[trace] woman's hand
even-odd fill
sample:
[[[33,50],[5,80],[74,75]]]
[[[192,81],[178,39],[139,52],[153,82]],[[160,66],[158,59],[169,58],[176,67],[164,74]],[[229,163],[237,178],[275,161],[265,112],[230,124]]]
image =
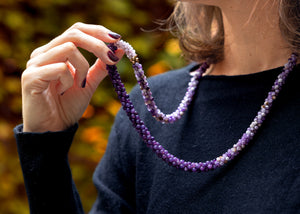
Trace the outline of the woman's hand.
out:
[[[104,43],[112,43],[118,40],[120,36],[99,25],[91,25],[80,23],[76,23],[61,35],[57,37],[47,44],[33,51],[30,59],[27,64],[27,68],[22,75],[22,81],[23,121],[24,125],[23,132],[34,132],[57,131],[64,130],[78,121],[85,110],[94,92],[100,83],[107,74],[106,69],[106,64],[113,65],[123,56],[123,50],[117,50],[115,55]],[[87,61],[76,47],[80,47],[92,53],[98,58],[94,65],[90,68]]]

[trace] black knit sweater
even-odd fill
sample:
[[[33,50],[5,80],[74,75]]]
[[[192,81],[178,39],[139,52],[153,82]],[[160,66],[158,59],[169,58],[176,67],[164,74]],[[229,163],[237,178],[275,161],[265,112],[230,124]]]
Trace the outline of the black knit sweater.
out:
[[[91,213],[110,213],[185,214],[228,213],[232,214],[289,213],[300,213],[300,153],[299,149],[300,135],[300,91],[298,87],[300,78],[300,65],[291,74],[275,102],[266,120],[248,147],[233,160],[221,168],[209,172],[199,173],[184,172],[170,166],[158,158],[141,140],[122,110],[118,114],[111,132],[106,152],[94,174],[93,180],[99,193]],[[169,125],[163,125],[153,119],[143,104],[140,92],[136,88],[131,92],[131,97],[141,117],[157,140],[171,153],[182,159],[193,161],[204,161],[212,159],[224,153],[241,137],[256,115],[274,81],[283,68],[278,68],[249,75],[233,76],[205,76],[201,80],[192,104],[181,120]],[[27,192],[32,213],[83,213],[79,197],[72,179],[67,157],[68,150],[77,127],[75,125],[63,132],[37,134],[35,133],[22,133],[22,126],[15,127],[15,133]],[[189,79],[189,74],[194,64],[184,68],[151,78],[150,85],[157,104],[161,110],[167,113],[174,111],[184,95]]]

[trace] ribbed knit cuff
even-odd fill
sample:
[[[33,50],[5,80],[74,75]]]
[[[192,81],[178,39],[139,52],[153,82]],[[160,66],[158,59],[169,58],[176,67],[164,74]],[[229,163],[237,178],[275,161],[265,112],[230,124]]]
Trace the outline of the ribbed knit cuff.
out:
[[[67,156],[75,133],[78,127],[78,123],[63,131],[56,132],[34,133],[24,133],[22,125],[15,127],[14,131],[17,144],[20,161],[23,173],[24,181],[29,202],[30,209],[30,213],[34,214],[45,213],[43,214],[54,213],[84,213],[81,204],[80,199],[75,186],[73,182]]]
[[[63,131],[38,133],[23,132],[23,126],[22,124],[15,127],[14,130],[16,140],[19,154],[21,159],[23,157],[28,157],[37,155],[41,155],[41,153],[47,156],[52,154],[54,159],[56,155],[61,155],[65,156],[68,152],[73,140],[73,138],[78,128],[78,124],[77,123]]]

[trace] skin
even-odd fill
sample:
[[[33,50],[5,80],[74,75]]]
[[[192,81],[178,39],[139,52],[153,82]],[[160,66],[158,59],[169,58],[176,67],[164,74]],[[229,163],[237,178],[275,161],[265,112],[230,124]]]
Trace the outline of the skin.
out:
[[[109,36],[110,31],[103,26],[95,25],[89,25],[81,23],[76,23],[62,34],[51,41],[47,44],[33,51],[30,60],[28,61],[26,70],[22,73],[22,98],[23,124],[23,132],[34,132],[57,131],[64,130],[78,121],[86,108],[92,96],[99,84],[107,74],[105,67],[106,64],[116,64],[106,55],[110,51],[106,46],[104,42],[116,42],[117,40]],[[99,58],[91,68],[87,61],[76,47],[80,47],[89,51]],[[118,50],[116,54],[118,58],[122,58],[123,50]],[[86,83],[84,88],[82,88],[84,81],[86,77]]]
[[[284,65],[291,53],[286,42],[284,40],[281,35],[278,23],[279,17],[278,18],[277,0],[253,0],[249,1],[237,0],[183,0],[180,2],[193,3],[198,3],[207,5],[218,6],[222,11],[224,26],[225,36],[224,57],[223,61],[215,65],[210,75],[237,75],[250,74]]]
[[[114,42],[118,41],[109,36],[110,31],[102,26],[76,23],[62,34],[43,46],[33,51],[22,76],[23,122],[23,132],[32,132],[59,131],[69,127],[79,120],[99,84],[107,74],[104,64],[116,64],[107,55],[109,50],[103,42]],[[258,0],[249,1],[235,0],[181,0],[187,3],[198,3],[212,5],[220,7],[223,13],[225,33],[225,60],[215,65],[210,75],[237,75],[253,73],[283,65],[291,53],[281,36],[278,25],[278,18],[275,1],[269,0],[264,1]],[[78,46],[93,53],[99,59],[90,67],[86,60],[77,49]],[[123,51],[119,49],[116,53],[118,59],[122,57]],[[86,77],[86,86],[82,89],[82,84]]]

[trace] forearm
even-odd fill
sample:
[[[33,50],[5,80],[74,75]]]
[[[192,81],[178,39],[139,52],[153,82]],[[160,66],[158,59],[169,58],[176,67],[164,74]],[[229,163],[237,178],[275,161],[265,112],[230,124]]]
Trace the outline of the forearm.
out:
[[[70,128],[62,132],[34,133],[22,133],[22,126],[15,127],[15,135],[17,142],[19,156],[24,178],[25,185],[28,197],[31,213],[83,213],[83,211],[78,193],[72,179],[71,171],[69,165],[67,155],[75,133],[77,129],[77,125],[75,125]]]

